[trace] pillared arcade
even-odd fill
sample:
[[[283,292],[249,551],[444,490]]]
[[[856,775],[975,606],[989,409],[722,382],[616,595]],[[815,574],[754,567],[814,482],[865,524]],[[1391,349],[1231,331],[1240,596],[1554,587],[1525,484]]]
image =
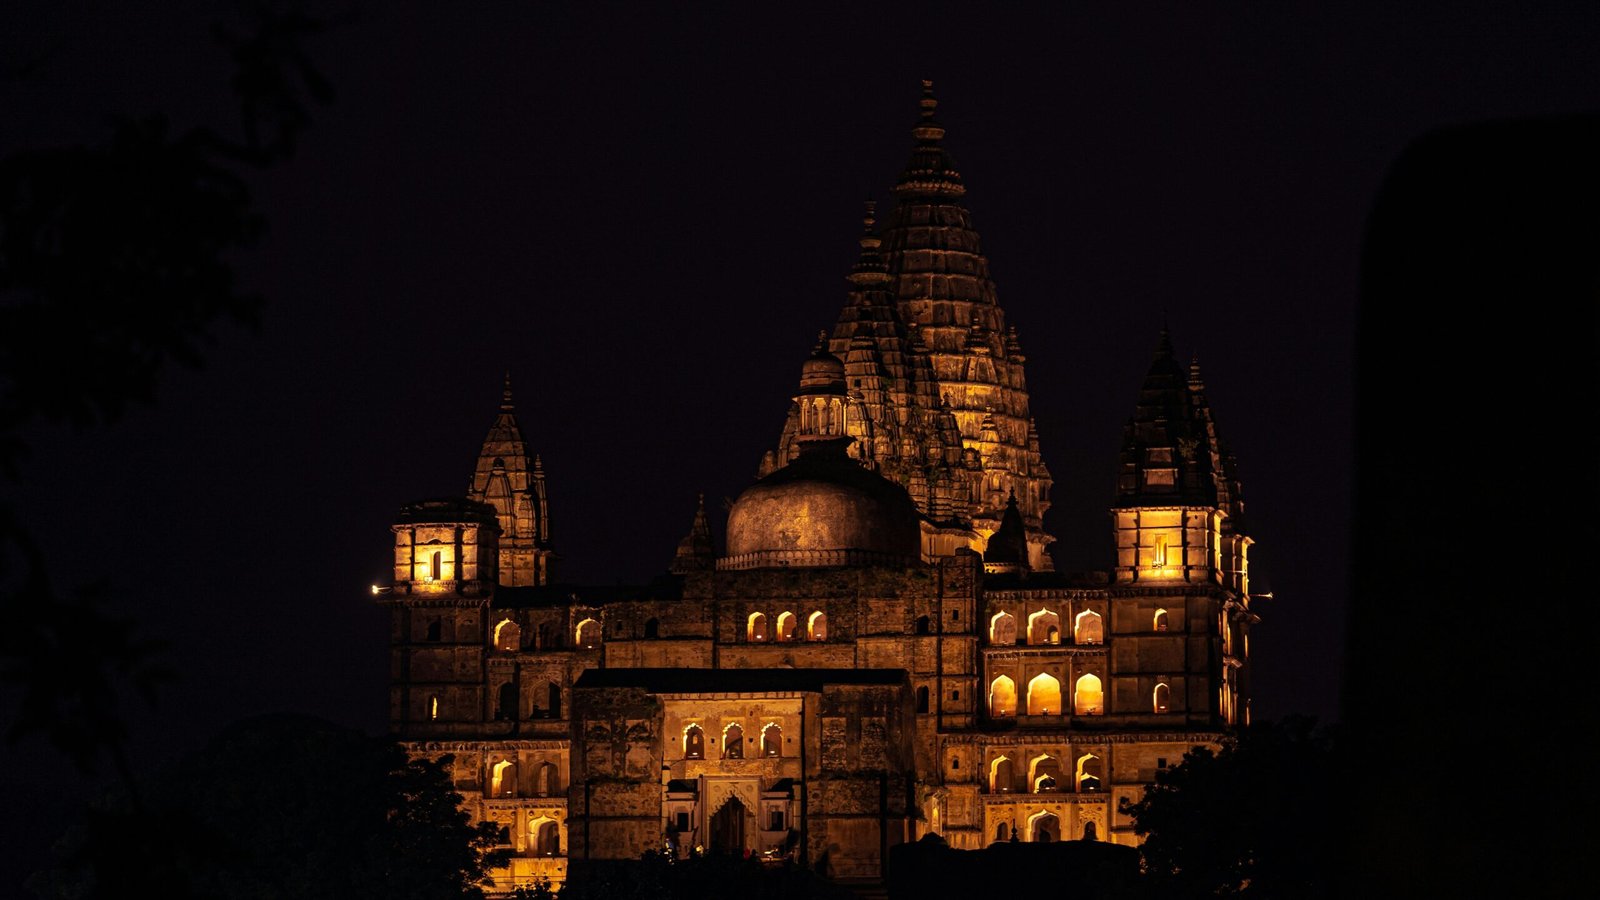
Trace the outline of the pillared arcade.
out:
[[[725,548],[716,548],[703,503],[664,576],[639,588],[555,585],[544,469],[519,427],[509,386],[462,498],[410,503],[394,523],[394,583],[373,589],[392,612],[391,727],[415,754],[454,756],[454,781],[477,817],[498,823],[513,857],[497,888],[565,879],[571,860],[638,857],[642,852],[736,852],[788,858],[838,878],[881,878],[889,847],[934,832],[959,849],[1012,840],[1137,840],[1117,801],[1137,798],[1156,771],[1248,719],[1249,544],[1234,461],[1220,441],[1197,366],[1180,363],[1163,331],[1125,431],[1112,511],[1116,556],[1105,571],[1073,576],[1052,571],[1043,522],[1052,482],[1031,416],[1022,348],[1001,307],[926,83],[911,156],[880,234],[870,211],[837,323],[805,361],[781,434],[728,514]]]

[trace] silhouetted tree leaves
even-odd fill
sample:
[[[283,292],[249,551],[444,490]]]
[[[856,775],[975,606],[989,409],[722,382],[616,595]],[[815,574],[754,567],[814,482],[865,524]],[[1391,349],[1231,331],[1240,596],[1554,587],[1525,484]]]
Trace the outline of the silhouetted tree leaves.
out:
[[[115,896],[264,900],[268,898],[426,900],[481,896],[479,885],[489,865],[505,864],[494,846],[497,830],[491,823],[472,824],[450,782],[449,761],[409,760],[399,745],[309,717],[274,715],[240,721],[158,781],[142,808],[120,795],[92,812],[81,832],[67,841],[61,864],[35,878],[34,886],[42,896],[82,900]]]
[[[1336,769],[1336,738],[1331,731],[1317,729],[1313,720],[1297,716],[1278,723],[1257,723],[1224,740],[1220,752],[1203,746],[1190,751],[1178,766],[1160,771],[1140,802],[1123,805],[1144,842],[1141,846],[1147,885],[1153,896],[1163,898],[1230,896],[1257,898],[1318,898],[1331,896],[1331,882],[1339,861],[1339,811],[1342,807]]]

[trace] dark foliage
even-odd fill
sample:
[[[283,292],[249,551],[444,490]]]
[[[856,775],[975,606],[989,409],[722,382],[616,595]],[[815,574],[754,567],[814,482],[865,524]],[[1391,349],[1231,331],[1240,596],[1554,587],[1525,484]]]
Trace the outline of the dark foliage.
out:
[[[717,854],[674,860],[664,855],[651,854],[640,860],[594,862],[587,865],[575,859],[570,882],[559,894],[560,900],[701,900],[708,897],[758,897],[767,900],[849,900],[853,893],[802,867],[791,864],[771,866],[757,860]],[[547,900],[551,895],[547,889],[537,888],[520,891],[517,900]]]
[[[1258,898],[1317,898],[1329,896],[1339,857],[1339,801],[1335,734],[1302,717],[1275,723],[1258,723],[1225,740],[1219,752],[1202,746],[1189,752],[1178,766],[1160,772],[1139,803],[1124,804],[1144,842],[1141,848],[1147,884],[1153,896],[1164,898],[1231,896]]]
[[[482,896],[478,886],[488,866],[505,862],[494,848],[497,830],[491,823],[472,824],[450,782],[448,761],[409,760],[398,745],[315,719],[283,715],[249,719],[234,725],[157,782],[149,800],[137,807],[121,794],[92,811],[81,832],[66,840],[61,864],[34,879],[41,896],[82,899],[116,896],[250,900],[270,898],[456,898]]]
[[[254,322],[261,302],[237,284],[232,257],[251,246],[264,227],[246,188],[247,172],[287,159],[314,106],[332,94],[299,45],[325,26],[301,13],[262,10],[246,36],[216,30],[237,67],[232,86],[240,104],[244,138],[234,141],[205,126],[174,133],[160,115],[119,123],[101,145],[35,149],[0,159],[0,483],[22,479],[28,428],[45,422],[83,427],[113,421],[131,404],[153,402],[159,377],[170,364],[197,367],[219,324]],[[150,698],[167,673],[157,660],[158,642],[140,638],[133,624],[104,612],[97,589],[62,592],[28,530],[6,503],[0,501],[0,612],[8,626],[0,633],[0,677],[20,694],[20,714],[6,726],[9,741],[40,733],[85,772],[110,759],[131,791],[133,786],[121,749],[126,727],[118,699],[128,689]]]

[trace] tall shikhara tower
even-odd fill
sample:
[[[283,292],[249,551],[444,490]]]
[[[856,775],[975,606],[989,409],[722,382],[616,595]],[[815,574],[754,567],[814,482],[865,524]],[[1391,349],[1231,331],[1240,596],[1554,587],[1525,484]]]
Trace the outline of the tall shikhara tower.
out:
[[[870,209],[860,259],[851,272],[849,297],[825,349],[845,364],[849,398],[845,427],[856,440],[850,451],[859,461],[904,486],[930,522],[924,549],[931,555],[943,555],[965,543],[982,552],[1014,497],[1024,523],[1029,567],[1040,572],[1053,568],[1045,548],[1053,539],[1041,527],[1053,479],[1041,458],[1023,370],[1024,357],[1014,328],[1007,327],[971,215],[962,202],[966,187],[941,142],[945,132],[937,120],[931,82],[925,80],[912,157],[895,188],[896,206],[881,239],[874,232]],[[795,458],[799,403],[792,409],[777,451],[763,463],[763,474]]]

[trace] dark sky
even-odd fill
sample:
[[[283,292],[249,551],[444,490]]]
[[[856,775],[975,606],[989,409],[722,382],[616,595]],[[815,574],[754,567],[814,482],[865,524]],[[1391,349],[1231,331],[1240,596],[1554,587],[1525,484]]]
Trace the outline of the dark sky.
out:
[[[121,609],[170,641],[182,677],[154,713],[135,716],[140,759],[165,759],[243,714],[290,708],[379,732],[386,719],[386,623],[366,587],[387,575],[390,520],[406,500],[462,492],[509,368],[524,429],[548,469],[552,526],[563,578],[592,584],[644,579],[664,569],[703,489],[714,512],[752,480],[761,453],[775,443],[802,358],[842,305],[864,197],[884,200],[910,150],[919,79],[930,77],[1008,320],[1019,329],[1044,456],[1057,479],[1048,520],[1061,569],[1107,567],[1114,455],[1163,320],[1182,355],[1199,354],[1222,436],[1237,454],[1249,508],[1258,588],[1276,593],[1253,640],[1257,715],[1336,714],[1348,559],[1352,356],[1362,223],[1387,166],[1408,142],[1436,125],[1600,106],[1599,15],[1593,5],[1277,3],[1242,9],[1183,4],[1097,11],[1058,3],[998,13],[975,4],[653,5],[380,2],[356,5],[354,19],[307,45],[337,92],[291,161],[254,184],[271,232],[239,265],[267,301],[261,329],[222,328],[204,371],[171,373],[158,402],[105,429],[33,433],[35,456],[15,500],[46,545],[65,584],[107,580]],[[163,111],[178,125],[233,126],[226,57],[207,30],[232,4],[161,3],[159,12],[82,2],[8,4],[0,14],[3,62],[39,61],[26,75],[0,79],[0,152],[105,138],[109,116]],[[7,773],[41,801],[56,794],[42,746],[21,744]]]

